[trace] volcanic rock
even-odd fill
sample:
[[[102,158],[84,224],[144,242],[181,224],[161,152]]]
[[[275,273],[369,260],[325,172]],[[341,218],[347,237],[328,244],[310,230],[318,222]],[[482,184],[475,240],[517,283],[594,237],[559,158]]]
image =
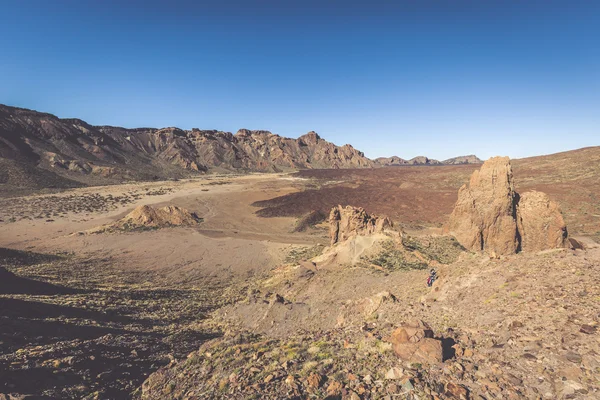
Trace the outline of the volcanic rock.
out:
[[[155,208],[148,205],[142,205],[137,207],[131,212],[121,219],[111,224],[104,225],[86,232],[89,233],[99,233],[121,231],[153,229],[176,226],[191,226],[200,223],[203,219],[197,216],[197,214],[176,206],[168,206],[160,208]]]
[[[395,353],[402,359],[408,362],[429,364],[442,362],[443,358],[443,352],[441,340],[434,339],[432,330],[427,324],[421,321],[415,321],[404,325],[396,329],[391,336],[391,342]]]
[[[475,171],[471,176],[469,184],[465,184],[459,189],[458,198],[445,230],[453,234],[465,248],[475,251],[484,251],[493,256],[511,254],[515,253],[519,247],[516,216],[516,205],[517,197],[512,179],[512,169],[508,157],[493,157],[484,163],[479,171]]]
[[[329,217],[331,245],[344,241],[351,237],[359,235],[368,235],[376,233],[381,233],[385,229],[393,226],[392,222],[389,218],[370,215],[362,208],[349,206],[343,207],[339,205],[331,210]]]
[[[567,229],[557,203],[550,200],[546,194],[534,191],[525,193],[521,196],[515,191],[511,165],[508,157],[493,157],[485,162],[480,169],[472,174],[469,184],[463,185],[460,189],[455,207],[444,230],[454,235],[463,247],[473,251],[483,251],[492,257],[511,254],[521,251],[539,251],[547,249],[566,247],[567,243]]]
[[[556,202],[550,200],[545,193],[534,191],[523,193],[519,201],[517,209],[518,221],[518,228],[521,238],[521,249],[524,251],[539,251],[547,249],[565,247],[567,239],[567,229],[558,205]]]
[[[156,209],[148,205],[142,205],[135,209],[121,220],[119,222],[124,223],[128,223],[139,226],[163,226],[172,225],[176,226],[183,225],[192,225],[197,223],[201,220],[195,213],[191,213],[186,209],[174,206],[168,206]]]

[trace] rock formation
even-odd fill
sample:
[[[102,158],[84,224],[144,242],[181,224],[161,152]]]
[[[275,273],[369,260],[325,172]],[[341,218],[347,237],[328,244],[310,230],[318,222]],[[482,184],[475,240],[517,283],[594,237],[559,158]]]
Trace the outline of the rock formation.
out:
[[[443,361],[443,349],[441,341],[434,338],[433,332],[429,326],[421,321],[417,321],[403,325],[396,329],[391,336],[391,342],[395,353],[402,359],[408,362],[429,364],[438,363]]]
[[[160,208],[155,208],[148,205],[143,205],[137,207],[117,223],[123,224],[128,223],[135,226],[147,226],[158,227],[171,225],[175,226],[186,225],[194,225],[202,220],[194,213],[190,212],[186,209],[174,206],[168,206]]]
[[[331,245],[341,242],[351,237],[358,235],[366,235],[383,232],[383,230],[393,226],[391,220],[386,217],[379,217],[374,215],[370,215],[362,208],[349,206],[343,207],[339,205],[331,210],[329,217]]]
[[[453,234],[464,247],[473,251],[484,251],[492,257],[513,254],[521,250],[536,251],[552,248],[564,247],[566,238],[566,227],[557,204],[551,201],[545,194],[538,192],[525,193],[522,198],[515,192],[511,165],[508,157],[493,157],[485,162],[479,170],[473,173],[468,184],[463,185],[459,190],[458,197],[455,207],[444,230]]]
[[[518,203],[517,211],[518,221],[517,219],[518,228],[521,238],[521,249],[524,251],[539,251],[547,249],[565,247],[567,235],[567,229],[561,213],[558,204],[550,200],[548,196],[544,193],[536,191],[523,193]]]
[[[113,223],[96,228],[85,233],[98,233],[137,230],[153,229],[176,226],[191,226],[202,222],[202,218],[199,217],[194,213],[182,208],[174,206],[166,206],[158,209],[148,205],[142,205],[137,207],[131,212],[121,219]]]

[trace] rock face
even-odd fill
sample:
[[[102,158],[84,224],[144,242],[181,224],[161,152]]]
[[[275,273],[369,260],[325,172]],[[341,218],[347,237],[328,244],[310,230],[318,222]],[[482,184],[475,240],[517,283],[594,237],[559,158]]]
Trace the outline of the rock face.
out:
[[[370,215],[362,208],[349,206],[343,207],[339,205],[331,210],[329,217],[331,245],[344,241],[351,237],[359,235],[366,235],[383,232],[383,230],[394,225],[389,218]]]
[[[539,251],[547,249],[565,247],[567,236],[567,229],[561,213],[558,204],[550,200],[546,194],[538,191],[531,191],[523,194],[520,198],[517,209],[518,221],[518,228],[521,238],[521,249],[524,251]]]
[[[99,184],[105,180],[142,179],[182,177],[200,172],[251,171],[269,172],[296,169],[319,168],[359,168],[372,167],[375,163],[350,145],[337,146],[323,139],[316,132],[310,132],[296,139],[282,137],[267,131],[241,129],[235,134],[214,130],[184,130],[173,127],[159,129],[151,128],[140,128],[130,129],[108,126],[93,126],[79,119],[61,119],[53,115],[30,110],[0,105],[0,158],[15,160],[73,179],[88,183],[94,178]]]
[[[444,230],[453,234],[464,248],[474,251],[483,251],[493,257],[512,254],[522,250],[535,251],[551,248],[564,247],[566,238],[566,228],[557,204],[549,200],[545,194],[538,192],[525,193],[522,198],[515,192],[511,165],[508,157],[493,157],[485,162],[480,169],[472,174],[470,182],[459,189],[458,198],[454,209]]]
[[[394,352],[403,360],[415,363],[422,363],[429,364],[438,363],[443,361],[443,350],[441,341],[434,338],[433,332],[429,326],[421,321],[415,321],[404,325],[398,328],[392,333],[391,340]]]

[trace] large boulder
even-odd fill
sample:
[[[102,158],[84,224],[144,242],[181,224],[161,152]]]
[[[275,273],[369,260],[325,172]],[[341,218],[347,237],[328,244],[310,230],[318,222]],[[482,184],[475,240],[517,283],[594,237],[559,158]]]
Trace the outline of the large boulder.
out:
[[[491,255],[499,255],[512,254],[517,251],[519,244],[516,219],[516,202],[517,196],[514,190],[511,165],[508,157],[495,157],[485,161],[480,170],[473,173],[468,184],[463,185],[459,190],[457,202],[446,227],[446,231],[451,232],[465,248],[474,251],[484,251]]]
[[[493,157],[485,162],[479,170],[473,173],[468,184],[463,185],[459,190],[457,202],[448,222],[444,228],[445,232],[453,234],[463,247],[473,251],[484,251],[493,257],[512,254],[522,250],[527,251],[538,251],[548,249],[565,247],[567,243],[567,230],[558,205],[549,199],[546,194],[534,191],[525,193],[521,196],[515,192],[511,165],[508,157]]]
[[[536,191],[531,191],[523,194],[520,199],[517,207],[518,223],[518,228],[521,238],[521,249],[524,251],[539,251],[547,249],[565,247],[567,244],[567,228],[557,203],[550,200],[548,196],[544,193]]]
[[[366,235],[383,232],[385,229],[393,226],[392,222],[389,218],[370,215],[362,208],[349,206],[343,207],[339,205],[331,210],[329,217],[331,245],[341,242],[358,235]]]
[[[393,349],[397,356],[406,361],[416,363],[431,364],[438,363],[443,361],[443,351],[442,342],[434,338],[433,332],[427,324],[421,321],[414,321],[403,325],[395,330],[391,336],[391,341]]]

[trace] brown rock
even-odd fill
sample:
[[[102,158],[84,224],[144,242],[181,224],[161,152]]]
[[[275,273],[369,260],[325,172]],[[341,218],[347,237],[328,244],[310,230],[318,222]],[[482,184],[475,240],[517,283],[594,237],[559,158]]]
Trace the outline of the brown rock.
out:
[[[468,391],[464,386],[450,382],[448,382],[445,386],[445,395],[451,398],[464,399],[468,399]]]
[[[521,196],[515,192],[510,161],[508,157],[493,157],[485,162],[479,171],[473,172],[469,183],[460,188],[454,210],[444,228],[444,232],[453,234],[464,247],[472,251],[483,251],[493,258],[516,253],[521,250],[534,251],[563,247],[567,246],[567,230],[558,205],[549,199],[546,194],[534,191],[525,193]]]
[[[433,338],[433,332],[426,324],[421,321],[417,321],[400,327],[393,332],[390,340],[393,346],[393,350],[401,359],[412,362],[429,364],[442,362],[443,358],[443,354],[441,341]]]
[[[320,387],[321,384],[323,379],[322,376],[316,373],[313,373],[308,376],[307,381],[307,386],[310,388],[316,389]]]
[[[566,246],[567,233],[567,229],[561,213],[558,204],[550,200],[548,196],[544,193],[535,191],[525,193],[521,196],[517,206],[518,224],[518,228],[521,238],[521,249],[524,251],[538,251],[555,248],[561,248]]]
[[[116,230],[126,230],[144,228],[157,228],[175,226],[188,226],[195,225],[203,221],[198,215],[183,208],[172,206],[168,206],[160,208],[155,208],[148,205],[142,205],[137,207],[123,218],[111,224],[106,225],[87,231],[89,233],[97,233],[108,232]]]
[[[333,379],[327,388],[326,393],[327,391],[327,396],[336,397],[341,395],[342,393],[342,388],[343,388],[341,383]]]
[[[366,235],[383,232],[383,230],[393,226],[391,220],[386,217],[379,217],[374,215],[370,215],[362,208],[349,206],[343,207],[339,205],[331,210],[329,217],[331,245],[344,241],[349,238],[358,235]]]
[[[516,195],[513,182],[511,165],[508,157],[493,157],[485,162],[479,171],[473,173],[468,184],[462,186],[459,191],[458,198],[445,230],[453,234],[464,247],[473,251],[484,251],[491,255],[503,255],[515,253],[518,249],[517,226],[515,218],[516,208]]]
[[[587,334],[592,334],[596,332],[597,328],[594,326],[586,325],[582,325],[580,328],[580,332]]]

